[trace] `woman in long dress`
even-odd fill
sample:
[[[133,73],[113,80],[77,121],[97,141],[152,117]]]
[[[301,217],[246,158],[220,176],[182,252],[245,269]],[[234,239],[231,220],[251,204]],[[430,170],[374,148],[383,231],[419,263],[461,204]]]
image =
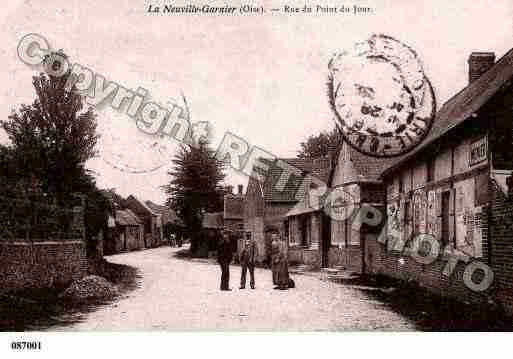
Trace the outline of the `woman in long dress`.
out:
[[[278,236],[276,233],[272,233],[271,238],[271,261],[272,279],[273,285],[277,286],[277,271],[279,259],[280,246],[278,238]]]
[[[278,253],[276,257],[275,256],[276,284],[275,282],[276,287],[275,289],[285,290],[289,288],[289,279],[288,264],[287,243],[283,238],[279,238],[278,245]]]

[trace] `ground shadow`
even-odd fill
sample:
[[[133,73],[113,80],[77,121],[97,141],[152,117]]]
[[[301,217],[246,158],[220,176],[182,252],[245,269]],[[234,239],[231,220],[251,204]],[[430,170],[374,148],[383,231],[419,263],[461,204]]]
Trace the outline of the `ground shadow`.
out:
[[[59,296],[65,288],[56,288],[45,290],[18,292],[14,294],[0,296],[0,331],[17,331],[44,330],[53,327],[70,325],[85,320],[87,314],[126,295],[139,286],[140,277],[136,268],[125,265],[103,261],[99,274],[118,287],[119,293],[116,297],[108,300],[94,300],[83,303],[71,302]]]
[[[418,330],[427,331],[513,331],[513,321],[498,308],[481,306],[463,303],[450,298],[441,297],[415,285],[402,282],[383,277],[361,277],[350,282],[340,283],[345,285],[352,286],[362,292],[370,299],[378,301],[384,304],[390,309],[413,322]]]

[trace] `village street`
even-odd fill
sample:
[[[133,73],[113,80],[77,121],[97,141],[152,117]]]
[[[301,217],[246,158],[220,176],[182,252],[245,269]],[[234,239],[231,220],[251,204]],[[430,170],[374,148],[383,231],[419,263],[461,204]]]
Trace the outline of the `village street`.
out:
[[[175,255],[178,249],[167,247],[160,248],[126,253],[107,257],[108,261],[138,267],[141,278],[139,287],[120,299],[85,315],[84,320],[67,326],[48,328],[53,330],[198,330],[415,330],[415,325],[411,321],[390,309],[378,300],[374,300],[357,287],[346,286],[320,280],[313,276],[293,275],[297,288],[285,291],[273,290],[269,271],[265,269],[256,269],[256,289],[239,290],[240,267],[233,265],[230,272],[230,292],[219,291],[219,268],[211,263],[178,258]]]

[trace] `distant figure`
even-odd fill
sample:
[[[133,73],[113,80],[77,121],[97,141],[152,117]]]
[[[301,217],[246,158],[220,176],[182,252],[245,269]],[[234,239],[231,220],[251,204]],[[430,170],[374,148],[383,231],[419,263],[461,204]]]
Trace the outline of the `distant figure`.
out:
[[[271,261],[272,279],[273,285],[277,285],[277,262],[279,254],[279,243],[278,236],[276,233],[272,233],[271,236]]]
[[[288,266],[287,244],[286,241],[280,238],[278,245],[278,253],[275,257],[274,262],[276,274],[275,275],[275,279],[276,283],[273,283],[277,286],[273,289],[285,290],[292,286],[292,283],[289,277]]]
[[[240,254],[240,263],[242,267],[241,272],[241,279],[240,290],[245,288],[247,271],[249,268],[250,278],[250,283],[251,289],[255,289],[255,283],[254,272],[255,264],[257,257],[257,250],[255,241],[251,237],[251,232],[246,232],[246,237],[244,241],[244,245],[242,250]]]
[[[229,231],[223,230],[222,234],[222,238],[218,241],[217,256],[218,262],[221,268],[221,280],[220,289],[224,291],[228,291],[232,289],[229,288],[229,265],[232,259],[232,250],[229,235]]]
[[[175,234],[171,233],[170,236],[170,245],[171,247],[175,247],[176,243],[175,236]]]

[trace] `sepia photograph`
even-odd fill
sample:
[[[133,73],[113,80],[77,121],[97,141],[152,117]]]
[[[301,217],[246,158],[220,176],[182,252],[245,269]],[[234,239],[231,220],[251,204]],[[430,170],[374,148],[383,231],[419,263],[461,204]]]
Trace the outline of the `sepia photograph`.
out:
[[[61,350],[60,357],[76,351],[120,354],[115,347],[124,346],[125,353],[152,346],[163,349],[175,344],[175,356],[214,356],[240,356],[248,350],[256,359],[273,352],[289,356],[335,355],[341,346],[358,346],[345,355],[381,355],[383,349],[414,339],[415,347],[440,340],[440,348],[475,340],[471,333],[494,332],[504,346],[513,327],[513,2],[509,0],[486,1],[455,0],[255,1],[149,1],[10,0],[2,5],[1,58],[4,74],[0,126],[0,354],[39,353],[49,357],[52,350]]]

